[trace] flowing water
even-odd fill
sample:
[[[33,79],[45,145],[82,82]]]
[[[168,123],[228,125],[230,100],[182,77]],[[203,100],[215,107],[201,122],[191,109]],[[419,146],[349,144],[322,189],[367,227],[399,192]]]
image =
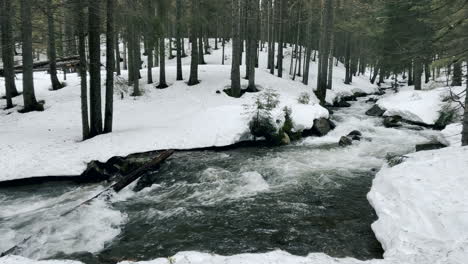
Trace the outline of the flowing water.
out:
[[[403,154],[413,151],[415,144],[426,142],[437,132],[383,128],[381,119],[365,116],[364,112],[371,106],[363,98],[348,108],[337,110],[334,117],[338,127],[327,136],[320,138],[308,138],[290,146],[274,148],[243,148],[225,151],[198,151],[178,152],[158,170],[144,176],[155,180],[153,185],[138,192],[128,189],[115,196],[98,200],[64,217],[59,215],[104,188],[101,184],[78,186],[64,183],[0,189],[0,251],[4,251],[32,235],[17,252],[21,255],[33,258],[64,258],[81,260],[86,263],[114,263],[120,260],[144,260],[173,255],[180,251],[193,250],[227,255],[249,252],[265,252],[280,248],[296,255],[305,255],[311,252],[322,252],[339,257],[347,256],[362,259],[381,258],[383,252],[370,227],[376,216],[366,198],[376,171],[384,164],[387,153]],[[363,135],[362,140],[344,149],[337,145],[339,138],[353,130],[360,130]]]

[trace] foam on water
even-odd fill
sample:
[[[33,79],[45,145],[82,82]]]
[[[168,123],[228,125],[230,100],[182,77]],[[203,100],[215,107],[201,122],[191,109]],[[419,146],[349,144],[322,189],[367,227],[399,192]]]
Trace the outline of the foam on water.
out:
[[[26,257],[38,259],[54,255],[60,252],[68,254],[80,251],[97,252],[103,249],[106,243],[110,241],[120,233],[121,227],[126,222],[126,215],[114,209],[103,199],[96,199],[91,204],[82,206],[73,212],[65,216],[61,215],[91,195],[100,191],[103,187],[80,188],[51,197],[45,197],[37,195],[23,199],[16,199],[7,203],[8,199],[3,199],[1,207],[7,209],[0,212],[0,234],[2,234],[0,250],[2,252],[16,245],[21,245],[15,253]],[[31,236],[24,244],[20,242]],[[17,211],[11,210],[16,207]]]

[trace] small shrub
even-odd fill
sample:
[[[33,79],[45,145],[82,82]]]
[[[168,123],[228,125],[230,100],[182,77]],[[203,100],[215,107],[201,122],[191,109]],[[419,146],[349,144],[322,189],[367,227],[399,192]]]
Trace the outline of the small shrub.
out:
[[[300,94],[298,98],[298,103],[303,104],[309,104],[310,102],[310,94],[306,92],[304,92]]]
[[[262,111],[259,110],[250,122],[249,124],[249,128],[252,135],[256,138],[260,137],[264,137],[267,141],[270,141],[274,139],[277,132],[277,129],[275,124],[271,116],[268,112]]]
[[[271,110],[277,107],[280,101],[278,100],[279,95],[272,90],[271,89],[267,89],[265,93],[259,96],[260,97],[256,99],[261,101],[259,102],[262,104],[263,108],[270,111]]]

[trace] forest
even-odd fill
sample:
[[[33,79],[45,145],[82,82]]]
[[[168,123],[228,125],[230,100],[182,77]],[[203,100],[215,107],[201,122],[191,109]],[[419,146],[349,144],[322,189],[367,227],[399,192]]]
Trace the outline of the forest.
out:
[[[461,264],[468,255],[468,197],[464,190],[468,187],[468,32],[468,0],[0,0],[0,264],[27,263],[153,263],[373,263],[440,263]]]

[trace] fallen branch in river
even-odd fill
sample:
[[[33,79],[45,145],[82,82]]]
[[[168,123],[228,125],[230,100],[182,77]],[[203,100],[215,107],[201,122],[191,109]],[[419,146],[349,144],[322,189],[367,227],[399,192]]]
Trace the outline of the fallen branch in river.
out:
[[[97,194],[91,198],[83,202],[62,214],[60,216],[62,217],[67,215],[84,205],[89,203],[103,194],[111,190],[115,191],[117,193],[119,192],[136,180],[142,176],[146,171],[150,169],[158,166],[162,163],[168,158],[176,151],[173,150],[165,150],[155,158],[148,163],[132,172],[124,177],[119,181],[113,184],[104,190]],[[16,251],[23,245],[31,239],[35,235],[31,235],[24,239],[19,243],[4,252],[0,253],[0,257],[12,254],[17,253]],[[40,229],[36,235],[41,233],[46,227]]]

